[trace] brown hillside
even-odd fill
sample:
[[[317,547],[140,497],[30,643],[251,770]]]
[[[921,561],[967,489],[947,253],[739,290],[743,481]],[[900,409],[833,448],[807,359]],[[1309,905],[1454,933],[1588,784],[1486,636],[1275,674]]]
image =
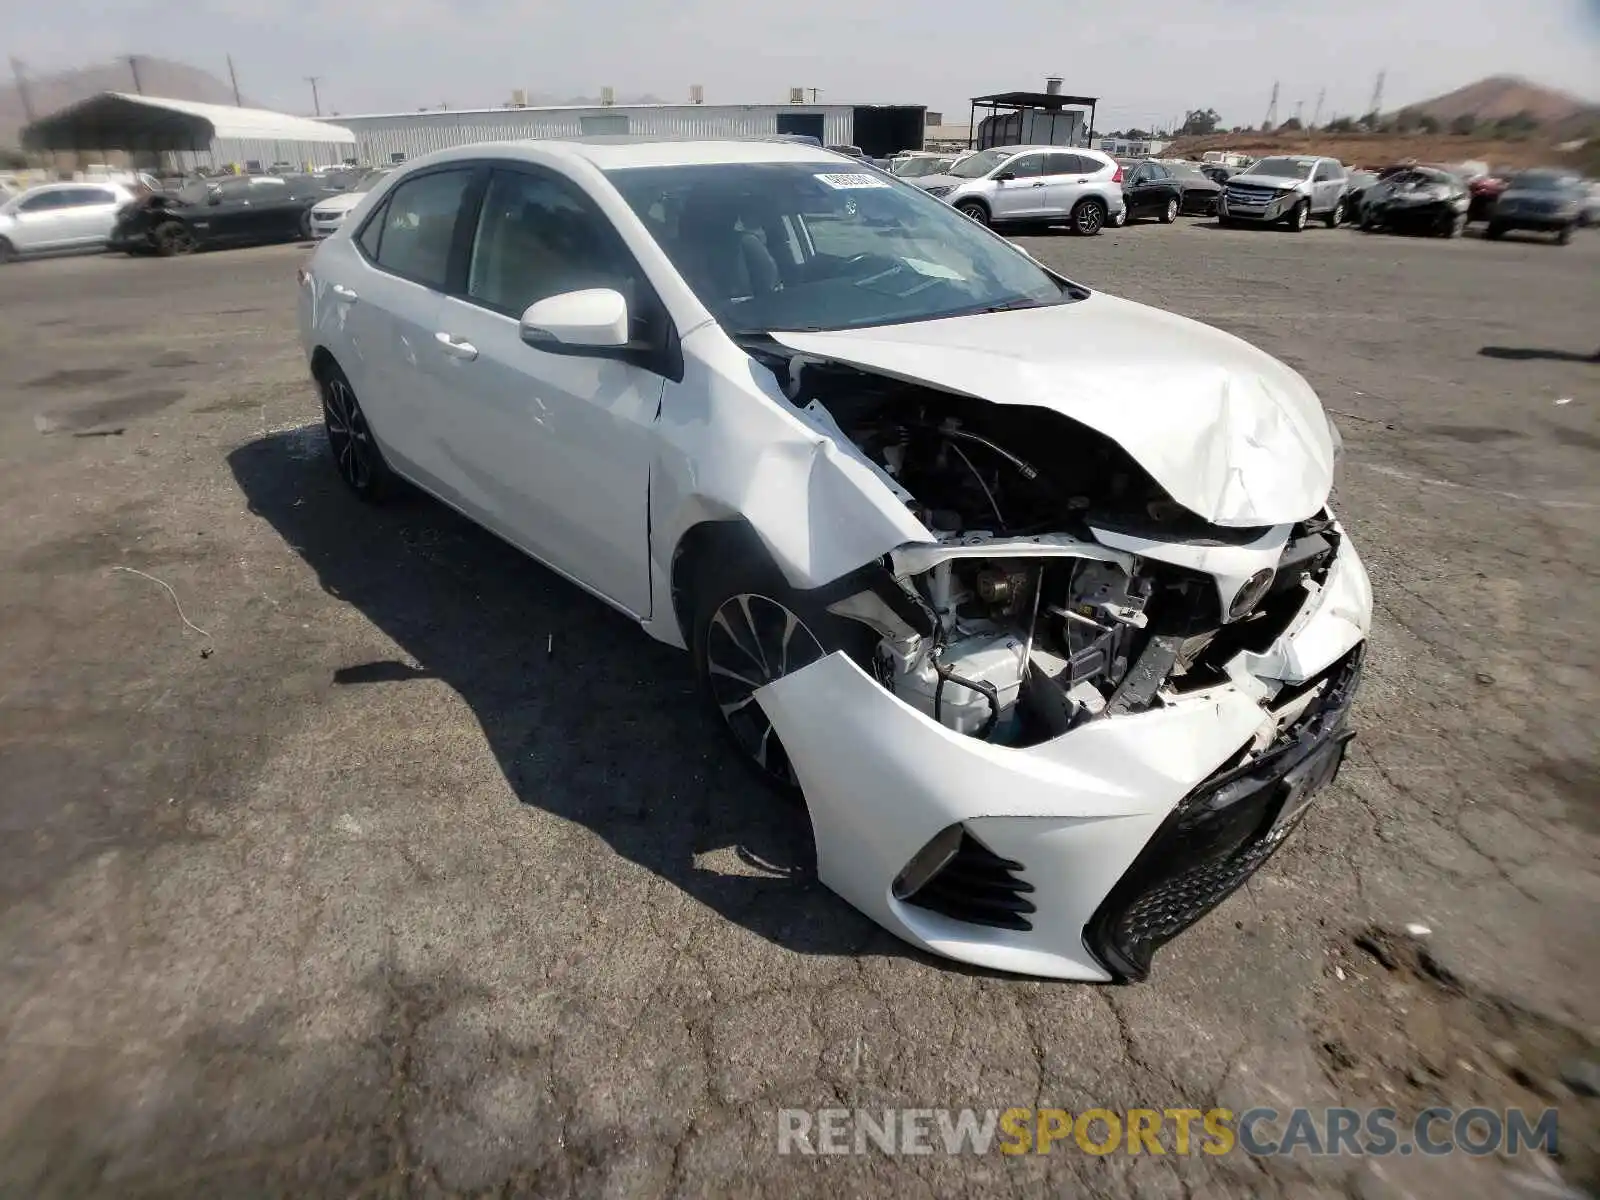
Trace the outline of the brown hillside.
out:
[[[124,60],[81,69],[28,78],[28,89],[36,115],[44,115],[104,91],[135,91],[130,65]],[[138,65],[143,92],[147,95],[209,103],[233,104],[232,87],[209,73],[181,63],[154,57],[139,56]],[[26,112],[16,86],[0,88],[0,146],[17,146],[22,125],[26,123]]]
[[[1492,76],[1426,101],[1406,106],[1405,111],[1430,116],[1447,125],[1458,117],[1471,116],[1483,122],[1526,114],[1542,123],[1562,122],[1591,110],[1594,106],[1572,95],[1538,85],[1514,76]]]

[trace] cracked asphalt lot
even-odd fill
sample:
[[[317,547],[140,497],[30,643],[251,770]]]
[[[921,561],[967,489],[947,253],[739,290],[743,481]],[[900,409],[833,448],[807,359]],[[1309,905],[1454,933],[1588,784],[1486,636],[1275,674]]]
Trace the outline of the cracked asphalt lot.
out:
[[[1600,1008],[1600,802],[1596,781],[1600,392],[1600,232],[1570,245],[1222,231],[1188,221],[1025,242],[1083,282],[1217,323],[1291,362],[1318,388],[1347,441],[1337,505],[1371,568],[1378,612],[1351,760],[1301,829],[1245,891],[1159,955],[1149,984],[1115,990],[982,975],[916,954],[856,915],[810,876],[805,825],[750,787],[695,704],[687,659],[438,506],[416,498],[377,512],[347,498],[328,463],[292,325],[298,246],[152,261],[86,256],[0,269],[0,1192],[10,1196],[939,1195],[1498,1197],[1595,1184],[1599,1111],[1560,1077],[1595,1057]],[[1336,1104],[1558,1106],[1561,1159],[1259,1159],[1231,1156],[814,1157],[776,1153],[778,1107],[1233,1107]]]

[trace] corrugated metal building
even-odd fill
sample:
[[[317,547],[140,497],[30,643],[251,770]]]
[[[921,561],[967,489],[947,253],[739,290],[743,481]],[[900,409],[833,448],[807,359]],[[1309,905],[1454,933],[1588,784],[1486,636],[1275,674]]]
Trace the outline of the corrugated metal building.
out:
[[[441,111],[336,117],[337,123],[354,134],[359,161],[374,165],[410,159],[435,150],[483,141],[606,135],[705,138],[798,134],[817,138],[825,145],[859,145],[870,154],[887,154],[901,148],[921,148],[922,106],[864,106],[833,104],[710,105],[706,104],[653,104],[582,107],[512,107],[481,110]]]

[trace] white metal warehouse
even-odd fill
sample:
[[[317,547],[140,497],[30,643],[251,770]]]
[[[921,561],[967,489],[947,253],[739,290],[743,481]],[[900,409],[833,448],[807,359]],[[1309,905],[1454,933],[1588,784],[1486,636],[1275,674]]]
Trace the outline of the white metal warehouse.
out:
[[[886,154],[901,148],[921,148],[924,107],[916,106],[821,104],[706,105],[701,103],[589,106],[529,107],[338,116],[338,123],[354,135],[358,160],[373,165],[407,160],[435,150],[482,141],[609,135],[672,137],[738,137],[797,134],[815,137],[825,145],[859,145],[870,154]]]
[[[264,110],[107,91],[32,122],[23,131],[23,145],[29,150],[123,151],[135,156],[164,157],[170,164],[186,167],[258,164],[261,168],[278,161],[302,165],[336,164],[355,155],[353,134],[343,125]]]

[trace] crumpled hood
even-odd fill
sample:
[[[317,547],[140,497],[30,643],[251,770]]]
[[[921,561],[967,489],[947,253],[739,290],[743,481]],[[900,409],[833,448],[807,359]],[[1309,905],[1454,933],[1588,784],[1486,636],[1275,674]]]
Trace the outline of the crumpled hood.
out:
[[[1294,370],[1237,337],[1172,313],[1097,293],[1083,300],[1055,306],[871,328],[826,332],[775,332],[772,338],[791,349],[992,402],[1048,408],[1098,431],[1122,446],[1180,504],[1214,524],[1232,527],[1288,524],[1313,516],[1325,505],[1332,484],[1334,447],[1328,422],[1313,388]]]

